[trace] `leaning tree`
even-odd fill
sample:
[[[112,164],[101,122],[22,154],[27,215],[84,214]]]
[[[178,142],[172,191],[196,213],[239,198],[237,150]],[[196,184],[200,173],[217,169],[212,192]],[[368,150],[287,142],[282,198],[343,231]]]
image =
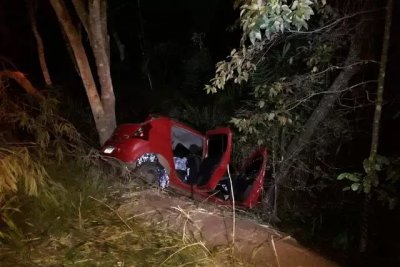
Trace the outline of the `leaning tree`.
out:
[[[107,5],[106,0],[73,0],[72,3],[76,13],[87,35],[95,61],[98,79],[99,79],[100,90],[98,90],[95,82],[94,75],[91,70],[89,60],[80,34],[69,13],[69,10],[65,2],[60,0],[49,0],[55,12],[64,33],[72,50],[73,58],[87,94],[97,131],[99,136],[100,144],[103,144],[111,135],[116,126],[115,107],[115,100],[110,69],[109,38],[107,28]]]
[[[230,83],[247,84],[252,98],[231,121],[239,131],[241,140],[258,145],[267,145],[271,153],[272,176],[274,183],[267,192],[265,199],[266,207],[277,217],[277,203],[279,193],[293,184],[294,177],[291,173],[302,155],[316,139],[316,134],[329,116],[335,104],[342,93],[356,87],[348,85],[363,63],[359,58],[358,36],[346,25],[359,14],[345,15],[333,11],[324,1],[297,0],[289,1],[267,0],[263,1],[251,0],[237,0],[236,4],[241,9],[240,20],[243,33],[239,49],[233,50],[226,60],[217,63],[215,76],[205,88],[208,93],[216,93]]]

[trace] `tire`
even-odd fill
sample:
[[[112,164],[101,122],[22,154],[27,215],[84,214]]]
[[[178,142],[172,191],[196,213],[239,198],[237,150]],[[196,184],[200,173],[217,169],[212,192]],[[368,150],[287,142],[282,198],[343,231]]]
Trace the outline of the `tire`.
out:
[[[157,163],[145,162],[138,166],[133,170],[133,174],[135,178],[139,178],[139,179],[147,184],[157,186],[158,184],[158,180],[157,167],[158,167]]]

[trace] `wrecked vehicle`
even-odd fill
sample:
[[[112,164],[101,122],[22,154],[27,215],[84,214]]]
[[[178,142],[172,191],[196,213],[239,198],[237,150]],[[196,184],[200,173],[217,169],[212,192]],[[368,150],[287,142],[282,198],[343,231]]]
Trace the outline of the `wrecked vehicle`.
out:
[[[118,125],[111,138],[101,147],[101,152],[104,157],[111,160],[119,160],[130,170],[135,170],[149,163],[156,166],[155,176],[159,177],[159,185],[163,188],[169,185],[194,197],[200,197],[221,204],[231,205],[233,194],[236,205],[251,208],[259,201],[263,188],[267,162],[267,148],[261,148],[255,151],[248,157],[237,171],[228,171],[228,166],[230,162],[232,146],[232,131],[228,128],[220,128],[208,131],[204,134],[184,124],[167,117],[157,116],[151,116],[142,123]],[[233,191],[232,193],[229,175],[232,179]]]

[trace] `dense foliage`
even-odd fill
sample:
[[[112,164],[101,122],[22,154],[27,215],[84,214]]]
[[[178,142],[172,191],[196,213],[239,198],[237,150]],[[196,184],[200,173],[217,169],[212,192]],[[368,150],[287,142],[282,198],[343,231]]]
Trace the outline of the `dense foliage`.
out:
[[[226,60],[216,63],[216,75],[205,88],[207,93],[214,93],[238,83],[249,96],[230,121],[238,131],[239,138],[237,146],[241,147],[240,153],[255,146],[267,145],[270,152],[270,175],[272,182],[266,190],[267,194],[265,200],[268,209],[274,202],[273,217],[279,215],[285,225],[302,224],[304,232],[311,231],[303,239],[314,239],[316,235],[331,236],[330,246],[340,246],[345,249],[356,244],[358,233],[363,239],[364,211],[371,206],[360,207],[360,196],[349,191],[369,193],[373,191],[374,198],[393,209],[397,200],[398,173],[397,159],[378,156],[371,166],[368,159],[363,162],[366,174],[345,172],[356,168],[366,155],[357,154],[357,158],[349,158],[346,154],[351,142],[355,142],[360,135],[355,119],[358,113],[355,109],[368,110],[368,97],[359,96],[376,88],[377,78],[368,79],[359,76],[353,77],[356,73],[367,73],[374,61],[362,60],[367,48],[358,42],[364,38],[360,32],[368,27],[359,8],[364,9],[365,14],[377,12],[370,2],[363,6],[351,5],[343,7],[321,1],[236,1],[240,11],[240,23],[243,32],[239,50],[234,49]],[[361,232],[353,229],[348,232],[346,223],[336,229],[334,235],[323,230],[332,227],[327,220],[334,214],[340,217],[339,210],[344,214],[356,210],[352,218],[360,222]],[[371,168],[379,173],[372,178],[369,174]],[[338,99],[336,106],[331,99]],[[350,206],[348,202],[359,203]],[[326,194],[332,198],[325,199]]]

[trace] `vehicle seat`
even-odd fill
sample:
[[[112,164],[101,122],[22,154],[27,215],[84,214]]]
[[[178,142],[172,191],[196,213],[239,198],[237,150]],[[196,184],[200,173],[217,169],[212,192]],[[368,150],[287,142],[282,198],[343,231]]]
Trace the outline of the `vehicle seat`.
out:
[[[189,170],[189,174],[187,178],[187,183],[190,184],[195,184],[197,183],[197,179],[200,169],[201,161],[201,157],[197,155],[191,154],[187,156],[187,166]]]
[[[202,149],[198,146],[194,144],[191,144],[189,148],[190,153],[187,157],[187,166],[189,170],[188,179],[187,178],[187,183],[192,185],[196,184],[197,180],[197,176],[198,176],[202,159],[201,155],[202,153]]]
[[[214,155],[206,158],[201,162],[198,175],[197,178],[197,183],[195,183],[199,186],[202,186],[208,183],[215,169],[220,161],[221,157],[221,155]]]
[[[175,147],[173,151],[174,160],[175,164],[175,169],[178,176],[182,181],[185,181],[185,178],[187,174],[186,167],[187,163],[184,163],[184,169],[181,165],[181,169],[177,168],[177,162],[181,162],[190,152],[189,151],[183,144],[179,143],[175,146]]]
[[[187,156],[190,152],[189,149],[186,148],[183,144],[179,143],[175,146],[175,147],[173,151],[173,156],[182,158]]]

